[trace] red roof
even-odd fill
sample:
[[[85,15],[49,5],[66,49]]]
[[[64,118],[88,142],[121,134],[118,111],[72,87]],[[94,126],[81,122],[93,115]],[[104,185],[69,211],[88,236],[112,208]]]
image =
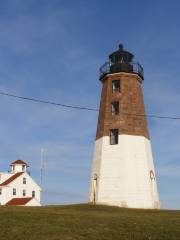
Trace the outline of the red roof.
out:
[[[7,185],[13,181],[25,172],[19,172],[15,174],[6,180],[2,183],[1,182],[0,186],[4,186]]]
[[[13,165],[18,164],[22,165],[26,165],[27,167],[27,163],[25,161],[21,160],[16,160],[10,164],[10,166]]]
[[[27,197],[25,198],[14,198],[7,202],[6,205],[25,205],[33,198],[31,197]]]

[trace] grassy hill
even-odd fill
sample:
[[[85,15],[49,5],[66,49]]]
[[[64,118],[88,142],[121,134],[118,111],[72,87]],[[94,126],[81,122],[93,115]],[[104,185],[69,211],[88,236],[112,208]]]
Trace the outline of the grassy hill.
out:
[[[87,239],[89,240],[93,239],[104,240],[128,240],[159,240],[163,239],[173,240],[175,239],[180,240],[180,211],[167,211],[145,210],[123,209],[114,207],[98,206],[94,206],[82,204],[82,205],[57,206],[37,207],[0,207],[0,240],[60,240],[58,239],[67,240],[83,240]]]

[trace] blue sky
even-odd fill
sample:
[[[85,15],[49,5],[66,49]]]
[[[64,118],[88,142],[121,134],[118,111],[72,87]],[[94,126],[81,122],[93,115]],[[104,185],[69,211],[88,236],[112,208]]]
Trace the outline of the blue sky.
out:
[[[154,0],[150,1],[93,0],[89,1],[78,0],[74,1],[49,0],[0,0],[0,90],[21,95],[64,103],[98,108],[100,98],[101,84],[98,80],[98,69],[106,60],[108,55],[115,50],[120,42],[124,43],[125,48],[134,53],[136,57],[144,67],[145,75],[145,80],[143,84],[146,112],[152,114],[180,116],[180,82],[179,73],[180,51],[180,30],[179,26],[180,18],[180,5],[179,1]],[[51,204],[86,202],[88,193],[92,154],[98,116],[96,112],[87,112],[67,109],[8,98],[0,95],[0,110],[1,114],[0,123],[0,170],[6,171],[10,162],[18,158],[23,159],[30,163],[32,176],[39,182],[40,154],[41,147],[45,149],[44,193],[43,198],[44,203]],[[149,124],[161,203],[164,208],[180,208],[180,193],[179,189],[180,175],[180,121],[149,119]]]

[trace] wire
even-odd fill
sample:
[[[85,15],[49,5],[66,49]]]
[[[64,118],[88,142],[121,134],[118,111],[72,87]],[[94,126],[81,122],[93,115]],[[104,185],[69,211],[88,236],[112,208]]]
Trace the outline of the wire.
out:
[[[85,107],[77,106],[73,106],[59,103],[48,101],[43,100],[34,98],[25,97],[12,94],[3,92],[0,91],[0,95],[2,95],[6,96],[20,99],[24,100],[28,100],[30,101],[42,103],[47,104],[54,105],[62,107],[76,109],[83,110],[94,111],[98,111],[98,109]]]
[[[91,108],[79,106],[68,105],[60,103],[53,102],[39,99],[35,98],[31,98],[17,95],[12,94],[0,91],[0,95],[9,96],[7,97],[17,98],[19,99],[31,101],[40,103],[53,105],[61,107],[75,109],[79,110],[96,111],[96,112],[99,111],[99,110],[95,108]],[[165,119],[176,120],[180,120],[180,117],[164,116],[152,114],[137,114],[123,113],[121,114],[133,116],[145,117],[152,118]]]
[[[154,118],[165,119],[176,120],[180,120],[180,117],[176,117],[166,116],[154,115],[153,113],[152,115],[150,114],[145,115],[147,114],[143,115],[145,114],[135,114],[123,113],[121,114],[127,115],[131,115],[143,117]]]

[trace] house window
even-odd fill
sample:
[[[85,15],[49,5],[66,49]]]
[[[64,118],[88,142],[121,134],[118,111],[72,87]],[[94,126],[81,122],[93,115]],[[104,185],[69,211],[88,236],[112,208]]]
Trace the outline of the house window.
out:
[[[113,145],[118,144],[118,138],[119,130],[117,129],[111,129],[110,132],[110,144]]]
[[[32,197],[35,197],[35,191],[32,191]]]
[[[16,195],[16,188],[13,188],[13,195]]]
[[[26,178],[23,178],[23,184],[26,184]]]
[[[22,171],[25,171],[25,165],[22,166]]]
[[[120,92],[120,80],[113,80],[112,83],[112,92]]]
[[[113,102],[111,104],[111,109],[112,115],[115,115],[119,114],[119,102],[117,101]]]
[[[26,191],[27,190],[23,189],[23,196],[26,196]]]
[[[0,187],[0,196],[2,193],[2,189]]]

